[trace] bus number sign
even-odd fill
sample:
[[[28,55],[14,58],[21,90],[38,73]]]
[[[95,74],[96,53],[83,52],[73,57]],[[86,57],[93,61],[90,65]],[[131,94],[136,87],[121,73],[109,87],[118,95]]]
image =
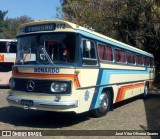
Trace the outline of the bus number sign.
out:
[[[66,25],[64,24],[57,24],[56,27],[58,29],[65,29],[66,27]]]

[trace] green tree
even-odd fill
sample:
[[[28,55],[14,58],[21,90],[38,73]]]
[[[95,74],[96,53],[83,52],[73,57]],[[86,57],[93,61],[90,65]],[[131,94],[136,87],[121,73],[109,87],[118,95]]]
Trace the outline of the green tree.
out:
[[[14,18],[10,18],[6,19],[7,29],[6,27],[3,33],[4,37],[7,38],[16,38],[16,35],[18,31],[19,27],[21,24],[33,21],[33,19],[32,18],[25,15],[20,17]]]
[[[5,17],[8,12],[9,11],[1,11],[0,9],[0,20],[4,21],[5,19]]]
[[[6,28],[5,18],[8,12],[9,11],[1,11],[0,9],[0,38],[2,38],[3,34],[4,28]]]
[[[160,52],[160,14],[159,16],[160,10],[160,2],[156,0],[134,0],[130,1],[126,0],[127,1],[120,1],[120,5],[124,5],[125,6],[120,9],[124,9],[116,12],[120,14],[116,15],[115,19],[117,19],[117,24],[114,26],[116,30],[118,35],[123,42],[127,43],[151,53],[155,56],[157,64],[160,64],[160,57],[158,53]]]
[[[153,53],[156,59],[157,64],[160,64],[160,22],[160,0],[97,0],[99,1],[93,0],[61,0],[64,19],[81,25],[86,24],[93,27],[96,31],[116,39],[134,46],[149,52]]]
[[[19,28],[19,25],[25,23],[33,21],[33,19],[32,18],[25,15],[20,17],[14,18],[6,18],[6,16],[8,12],[9,11],[1,11],[0,9],[0,38],[2,38],[11,39],[16,38],[16,34]]]

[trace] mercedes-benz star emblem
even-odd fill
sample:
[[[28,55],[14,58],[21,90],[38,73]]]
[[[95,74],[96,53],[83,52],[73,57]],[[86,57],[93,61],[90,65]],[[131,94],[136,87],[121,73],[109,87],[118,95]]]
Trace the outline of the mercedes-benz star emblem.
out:
[[[27,90],[29,91],[33,91],[35,88],[35,83],[31,80],[30,79],[27,83]]]

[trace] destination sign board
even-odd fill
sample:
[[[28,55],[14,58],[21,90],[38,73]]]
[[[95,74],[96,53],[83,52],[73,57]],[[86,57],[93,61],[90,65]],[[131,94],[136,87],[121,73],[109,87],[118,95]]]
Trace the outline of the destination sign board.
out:
[[[50,23],[52,24],[42,24],[38,25],[26,26],[23,31],[23,32],[27,33],[31,32],[44,31],[51,31],[56,29],[56,24],[54,23]]]

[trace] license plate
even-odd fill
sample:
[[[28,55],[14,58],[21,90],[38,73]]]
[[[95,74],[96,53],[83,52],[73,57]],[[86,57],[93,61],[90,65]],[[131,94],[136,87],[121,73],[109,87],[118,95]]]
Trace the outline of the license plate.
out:
[[[21,104],[25,106],[33,106],[33,101],[31,100],[21,100]]]

